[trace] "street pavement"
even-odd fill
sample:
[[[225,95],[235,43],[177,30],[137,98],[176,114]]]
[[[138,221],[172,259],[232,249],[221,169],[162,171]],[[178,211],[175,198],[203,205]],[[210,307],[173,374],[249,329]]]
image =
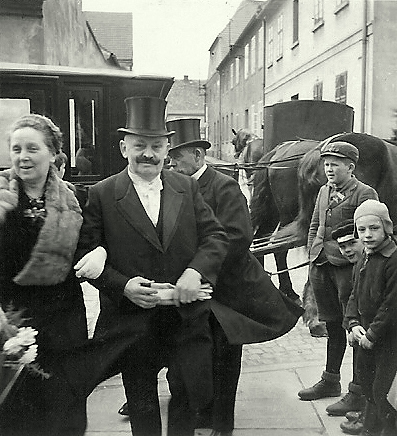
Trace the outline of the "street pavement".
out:
[[[343,434],[339,427],[343,417],[329,417],[324,409],[339,398],[331,398],[308,402],[299,400],[297,393],[300,389],[310,386],[318,381],[324,368],[326,345],[326,338],[312,338],[308,329],[300,319],[295,328],[281,338],[265,343],[246,345],[243,348],[242,372],[239,384],[236,403],[234,436],[339,436]],[[129,421],[116,412],[125,400],[121,379],[119,375],[99,385],[91,395],[88,402],[88,416],[89,422],[86,436],[124,436],[130,434]],[[169,396],[164,369],[159,375],[159,393],[163,419],[166,423],[166,408]],[[342,368],[342,392],[346,392],[352,373],[352,351],[348,348]],[[296,292],[301,295],[307,275],[307,266],[294,271],[291,275]],[[304,249],[290,250],[288,261],[290,267],[305,261]],[[268,271],[275,272],[275,266],[271,256],[265,256],[264,268]],[[87,296],[88,313],[91,306],[93,313],[97,308],[95,298],[91,294]],[[208,436],[210,432],[208,429],[198,429],[195,436]]]

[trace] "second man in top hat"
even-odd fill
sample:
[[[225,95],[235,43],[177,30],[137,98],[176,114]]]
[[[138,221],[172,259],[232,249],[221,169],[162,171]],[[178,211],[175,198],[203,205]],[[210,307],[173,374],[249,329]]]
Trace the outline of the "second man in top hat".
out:
[[[253,238],[253,232],[246,200],[235,180],[206,165],[205,159],[206,151],[212,144],[200,138],[200,119],[179,119],[167,122],[167,128],[176,132],[170,139],[170,150],[171,168],[176,172],[190,176],[198,181],[200,191],[205,201],[209,204],[226,231],[229,238],[229,246],[227,255],[221,269],[211,302],[212,313],[210,320],[214,342],[213,359],[214,398],[211,406],[202,411],[196,426],[213,428],[213,435],[231,436],[234,427],[234,411],[237,386],[240,373],[242,344],[267,341],[280,336],[290,330],[295,324],[302,312],[301,308],[283,297],[281,293],[276,289],[258,261],[251,253],[249,248]]]

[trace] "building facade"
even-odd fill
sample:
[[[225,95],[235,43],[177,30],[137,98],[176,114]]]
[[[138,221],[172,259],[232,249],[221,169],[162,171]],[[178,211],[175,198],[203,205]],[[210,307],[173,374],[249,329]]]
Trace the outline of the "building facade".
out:
[[[327,100],[349,105],[354,108],[354,131],[367,133],[387,139],[392,136],[395,125],[397,74],[397,54],[392,43],[397,38],[397,29],[393,22],[397,12],[397,2],[380,0],[269,0],[255,13],[236,41],[235,45],[217,64],[217,74],[210,75],[207,82],[208,136],[217,146],[218,157],[230,160],[229,136],[226,126],[226,120],[233,120],[234,128],[246,128],[260,136],[263,117],[263,107],[291,100]]]

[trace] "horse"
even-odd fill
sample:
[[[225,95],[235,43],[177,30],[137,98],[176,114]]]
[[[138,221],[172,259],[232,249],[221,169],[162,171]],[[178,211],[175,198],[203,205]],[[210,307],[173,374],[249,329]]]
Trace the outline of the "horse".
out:
[[[264,153],[264,144],[263,139],[245,129],[240,129],[236,132],[233,128],[232,131],[234,135],[232,142],[235,150],[234,157],[240,164],[257,163]],[[253,171],[249,169],[239,170],[239,183],[242,190],[247,199],[248,203],[250,203],[252,196],[252,185]]]
[[[389,209],[392,220],[397,224],[397,175],[394,169],[397,163],[397,146],[374,136],[358,133],[348,133],[335,135],[323,141],[297,141],[281,144],[259,161],[278,161],[283,157],[289,156],[299,158],[299,163],[292,164],[276,163],[263,170],[259,170],[255,173],[253,196],[251,204],[251,212],[253,225],[257,228],[256,237],[264,234],[276,226],[278,219],[282,227],[273,235],[275,240],[289,236],[295,241],[297,246],[306,244],[309,225],[318,191],[326,180],[320,153],[320,149],[326,142],[345,141],[354,145],[359,149],[360,157],[355,172],[357,178],[377,190],[380,200],[386,203]],[[306,319],[310,327],[319,328],[315,318],[314,299],[310,289],[305,286],[304,297],[309,301],[304,302],[305,308],[309,308]],[[290,282],[289,275],[280,276],[280,289],[288,295],[293,295],[289,286]],[[286,269],[286,252],[275,256],[278,270]]]

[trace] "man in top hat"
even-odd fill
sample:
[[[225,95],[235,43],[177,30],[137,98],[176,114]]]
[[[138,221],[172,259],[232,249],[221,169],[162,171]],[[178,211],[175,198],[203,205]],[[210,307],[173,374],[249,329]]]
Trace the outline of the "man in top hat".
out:
[[[325,143],[320,152],[321,156],[324,160],[324,169],[328,182],[320,188],[309,228],[308,245],[310,263],[309,272],[309,278],[317,302],[319,319],[325,321],[328,334],[327,345],[326,367],[319,382],[309,388],[301,390],[297,395],[303,400],[313,400],[328,397],[335,397],[341,395],[340,370],[347,343],[346,332],[342,324],[346,306],[352,287],[352,265],[347,258],[343,256],[339,249],[337,242],[331,237],[332,229],[344,220],[352,219],[355,209],[363,202],[368,199],[377,199],[378,195],[373,188],[357,180],[353,173],[359,157],[359,150],[350,143],[339,141]],[[360,410],[363,406],[361,387],[357,383],[355,379],[349,385],[349,392],[339,401],[327,407],[326,412],[331,415],[343,416],[349,411]]]
[[[200,288],[204,281],[214,285],[228,246],[227,236],[211,210],[200,195],[197,182],[190,178],[162,168],[168,151],[168,139],[173,133],[165,128],[165,103],[164,99],[149,97],[126,98],[127,126],[118,130],[125,135],[120,142],[121,155],[129,162],[124,170],[98,183],[90,188],[85,210],[78,255],[97,246],[103,246],[108,253],[103,273],[91,283],[107,297],[108,303],[99,316],[94,338],[114,339],[114,352],[110,352],[108,358],[113,361],[120,350],[126,350],[118,361],[130,411],[130,420],[134,436],[161,436],[161,423],[157,384],[158,372],[167,361],[168,371],[167,375],[171,396],[168,413],[168,436],[193,436],[196,412],[210,401],[212,396],[211,357],[212,341],[208,319],[210,311],[209,300],[199,301]],[[164,292],[173,294],[166,301],[168,305],[162,305]]]
[[[212,315],[210,319],[214,344],[213,356],[214,398],[212,405],[202,412],[197,427],[209,427],[213,429],[212,435],[231,435],[234,428],[234,411],[237,386],[240,373],[242,344],[266,341],[281,336],[293,327],[302,313],[302,309],[283,296],[274,286],[260,264],[249,250],[253,236],[253,232],[246,200],[237,183],[234,179],[215,170],[207,165],[205,161],[206,150],[212,146],[209,142],[200,138],[200,119],[180,119],[167,122],[167,128],[176,132],[170,139],[171,144],[169,152],[170,164],[174,172],[188,175],[197,180],[204,200],[209,204],[226,231],[230,242],[227,255],[221,269],[211,302]]]

